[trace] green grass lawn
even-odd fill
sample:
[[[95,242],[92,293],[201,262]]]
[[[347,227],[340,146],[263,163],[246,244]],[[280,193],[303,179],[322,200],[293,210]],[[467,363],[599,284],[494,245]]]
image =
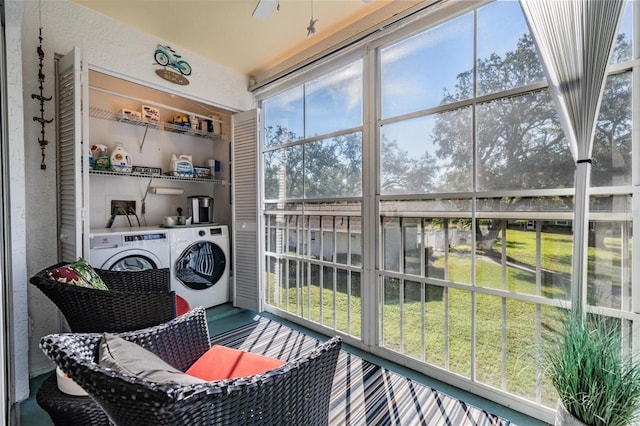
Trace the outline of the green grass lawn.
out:
[[[464,290],[411,281],[408,275],[401,289],[399,279],[385,278],[381,291],[385,301],[379,307],[381,345],[419,360],[526,398],[553,407],[558,396],[549,381],[542,377],[541,356],[544,346],[559,325],[559,312],[553,307],[485,294]],[[538,280],[536,273],[537,232],[508,229],[506,241],[497,240],[490,253],[476,252],[475,283],[479,286],[568,300],[571,269],[572,235],[546,232],[540,234],[541,273]],[[356,337],[361,337],[361,293],[360,274],[331,266],[310,265],[303,262],[289,261],[288,278],[282,275],[278,286],[272,273],[269,277],[267,302],[279,308]],[[601,281],[608,287],[620,286],[620,239],[604,238],[604,245],[589,249],[590,279],[595,282]],[[468,284],[472,282],[471,247],[455,246],[445,263],[444,256],[434,259],[428,269],[428,276]],[[503,243],[507,262],[502,264]],[[473,330],[472,315],[476,316]]]

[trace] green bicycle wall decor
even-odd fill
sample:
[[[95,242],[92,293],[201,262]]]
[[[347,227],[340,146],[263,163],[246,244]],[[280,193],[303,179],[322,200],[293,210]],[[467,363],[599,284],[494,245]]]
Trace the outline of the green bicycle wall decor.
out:
[[[156,74],[162,78],[173,83],[181,85],[188,85],[189,81],[185,76],[192,74],[192,69],[188,62],[187,62],[169,46],[158,44],[154,53],[154,58],[157,64],[164,68],[156,70]],[[168,68],[178,71],[177,73]]]

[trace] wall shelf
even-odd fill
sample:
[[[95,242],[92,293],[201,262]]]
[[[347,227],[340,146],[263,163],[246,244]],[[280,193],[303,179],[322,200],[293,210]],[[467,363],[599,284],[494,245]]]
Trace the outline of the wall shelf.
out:
[[[133,173],[109,171],[95,170],[92,169],[88,171],[92,175],[117,176],[122,176],[140,178],[145,178],[163,180],[167,180],[180,181],[194,183],[203,183],[226,184],[226,182],[222,180],[207,178],[188,177],[184,177],[164,175],[154,175],[138,173]]]
[[[154,129],[208,139],[215,141],[221,141],[223,140],[222,136],[207,132],[195,129],[187,128],[170,123],[153,123],[130,119],[122,114],[95,107],[89,107],[89,116],[96,118],[121,122],[136,126],[141,126],[147,129]]]

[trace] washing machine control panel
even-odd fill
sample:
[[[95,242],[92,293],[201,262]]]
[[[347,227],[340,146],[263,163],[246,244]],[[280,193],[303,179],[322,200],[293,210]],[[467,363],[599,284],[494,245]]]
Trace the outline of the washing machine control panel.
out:
[[[144,234],[124,235],[124,242],[144,241],[161,240],[167,240],[167,233],[154,233],[152,234]]]
[[[207,236],[207,234],[211,236],[218,236],[223,235],[223,230],[219,227],[215,227],[213,228],[209,228],[207,233],[207,230],[203,229],[198,230],[198,236],[203,237]]]

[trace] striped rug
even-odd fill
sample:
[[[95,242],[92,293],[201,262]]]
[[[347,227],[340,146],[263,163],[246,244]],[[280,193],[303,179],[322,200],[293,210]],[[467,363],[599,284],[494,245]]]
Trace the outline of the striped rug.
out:
[[[339,358],[334,380],[330,410],[329,425],[367,426],[371,425],[380,426],[392,425],[405,426],[422,425],[437,426],[441,425],[452,426],[471,425],[475,426],[496,425],[510,425],[509,421],[472,406],[358,357],[343,350]],[[269,319],[263,318],[257,321],[213,337],[211,342],[285,360],[292,360],[313,349],[319,342],[315,339]]]

